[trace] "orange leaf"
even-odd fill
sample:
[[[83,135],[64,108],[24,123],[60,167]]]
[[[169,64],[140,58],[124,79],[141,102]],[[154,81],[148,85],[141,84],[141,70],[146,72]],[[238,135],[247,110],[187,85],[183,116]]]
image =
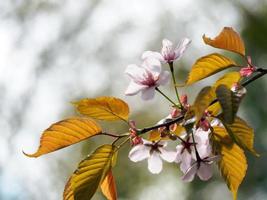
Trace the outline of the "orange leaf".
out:
[[[23,153],[27,156],[32,157],[38,157],[44,154],[46,154],[57,150],[68,146],[74,144],[91,137],[95,135],[99,134],[102,132],[101,128],[96,122],[91,119],[85,118],[69,118],[71,119],[66,119],[58,122],[52,125],[46,130],[43,133],[40,140],[40,144],[39,148],[37,152],[33,154],[29,154]]]
[[[111,169],[107,174],[105,178],[101,184],[101,188],[102,192],[107,199],[110,200],[117,200],[117,194],[115,180],[112,174],[112,173]]]
[[[224,27],[224,28],[220,33],[218,36],[213,39],[209,38],[204,35],[203,34],[203,39],[205,43],[206,44],[212,46],[216,48],[222,49],[234,52],[240,54],[240,55],[245,56],[245,48],[244,43],[239,34],[232,29],[234,28],[228,27]]]
[[[79,113],[99,120],[108,120],[106,121],[122,120],[126,121],[128,120],[129,110],[128,104],[123,101],[123,100],[113,97],[101,97],[93,99],[86,98],[88,99],[83,99],[77,102],[74,102],[74,106],[75,104]]]

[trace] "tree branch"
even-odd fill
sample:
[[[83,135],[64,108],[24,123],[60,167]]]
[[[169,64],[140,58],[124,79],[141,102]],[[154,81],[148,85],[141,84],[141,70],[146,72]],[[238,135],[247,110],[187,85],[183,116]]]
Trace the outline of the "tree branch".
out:
[[[152,130],[163,127],[167,127],[175,123],[179,123],[180,122],[184,119],[184,115],[177,117],[167,122],[160,124],[155,125],[150,127],[148,127],[141,129],[137,129],[138,135],[143,134]],[[244,87],[248,85],[258,79],[266,74],[267,74],[267,69],[259,68],[257,68],[256,72],[260,72],[258,74],[249,79],[242,83],[243,88]],[[218,101],[216,98],[214,101],[212,101],[210,105],[212,105]]]

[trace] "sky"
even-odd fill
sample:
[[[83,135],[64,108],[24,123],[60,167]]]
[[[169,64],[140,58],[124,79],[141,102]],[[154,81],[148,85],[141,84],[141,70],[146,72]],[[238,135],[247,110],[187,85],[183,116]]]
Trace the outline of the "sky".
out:
[[[225,26],[233,26],[236,30],[240,29],[239,23],[240,19],[235,7],[228,1],[217,2],[207,1],[202,2],[190,0],[179,1],[175,0],[135,0],[131,1],[119,0],[88,1],[84,0],[76,1],[68,0],[56,1],[14,0],[14,1],[0,1],[0,100],[1,104],[0,113],[1,117],[0,124],[1,135],[0,146],[0,199],[10,200],[39,199],[57,200],[61,198],[66,178],[59,179],[55,174],[62,170],[65,174],[63,167],[68,166],[74,170],[77,162],[82,158],[78,155],[68,156],[72,153],[82,151],[79,145],[37,159],[27,158],[22,152],[32,153],[38,148],[40,135],[49,125],[74,113],[70,102],[83,97],[93,97],[107,94],[117,96],[129,102],[133,112],[144,109],[144,105],[138,96],[131,98],[123,96],[129,80],[123,73],[127,65],[133,63],[139,64],[142,52],[146,50],[159,50],[161,46],[161,40],[166,37],[176,43],[183,37],[188,37],[192,39],[192,43],[184,58],[184,62],[190,63],[187,70],[196,58],[211,51],[203,43],[201,38],[204,33],[213,37]],[[179,187],[173,187],[176,180],[168,173],[170,187],[166,186],[168,193],[160,199],[169,199],[174,195],[178,195],[182,200],[186,186],[179,183]],[[136,199],[152,199],[161,194],[154,191],[154,187],[149,188],[145,191],[141,191],[137,194]],[[157,98],[150,102],[146,102],[145,106],[152,107],[162,103],[161,99]],[[216,191],[226,191],[226,187],[217,186]],[[158,109],[157,114],[164,116],[163,109]],[[160,179],[154,184],[160,184]]]

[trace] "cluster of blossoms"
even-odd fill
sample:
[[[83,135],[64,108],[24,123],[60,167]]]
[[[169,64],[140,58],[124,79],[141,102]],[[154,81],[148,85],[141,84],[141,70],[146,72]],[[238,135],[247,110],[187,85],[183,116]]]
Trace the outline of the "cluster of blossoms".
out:
[[[134,162],[138,162],[147,159],[148,161],[148,168],[151,173],[156,174],[160,173],[162,170],[162,160],[169,162],[169,163],[174,162],[180,165],[180,170],[184,173],[182,180],[188,182],[192,181],[195,175],[197,174],[201,180],[208,180],[212,175],[211,164],[219,157],[213,155],[211,145],[209,141],[210,128],[211,126],[206,117],[208,114],[207,112],[202,118],[191,134],[184,132],[179,134],[179,136],[172,134],[176,129],[178,125],[175,123],[167,127],[162,127],[158,129],[158,133],[163,137],[156,141],[149,141],[139,136],[134,122],[130,122],[130,129],[133,148],[131,150],[128,157]],[[127,95],[134,95],[141,91],[142,95],[141,96],[145,101],[153,98],[155,94],[155,90],[161,85],[167,84],[170,76],[170,72],[162,70],[161,65],[165,63],[172,64],[175,60],[179,60],[184,53],[191,41],[185,37],[176,48],[174,48],[172,42],[166,39],[163,40],[161,53],[149,51],[144,52],[142,56],[143,62],[141,66],[133,65],[129,65],[126,70],[125,73],[132,79],[125,93]],[[174,107],[169,115],[165,118],[159,121],[158,124],[162,124],[170,120],[177,118],[186,112],[190,106],[187,101],[187,96],[184,95],[180,97],[181,107]],[[167,141],[162,139],[167,136],[173,140],[179,139],[180,143],[176,146],[176,150],[171,150],[167,149]],[[189,119],[186,123],[190,123]]]

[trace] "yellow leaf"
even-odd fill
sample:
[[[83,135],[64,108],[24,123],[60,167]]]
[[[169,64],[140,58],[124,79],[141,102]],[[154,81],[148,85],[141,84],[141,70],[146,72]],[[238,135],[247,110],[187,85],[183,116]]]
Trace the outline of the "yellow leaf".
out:
[[[239,117],[236,117],[233,124],[225,124],[225,126],[227,129],[227,130],[231,137],[232,136],[234,140],[241,148],[249,150],[252,153],[256,156],[259,156],[259,154],[255,151],[254,146],[254,131],[244,120]]]
[[[216,148],[217,152],[221,155],[221,159],[218,163],[220,171],[227,184],[229,189],[231,190],[233,197],[234,200],[238,199],[237,198],[237,195],[238,189],[246,174],[247,167],[247,163],[246,158],[244,152],[238,145],[233,142],[229,136],[224,128],[220,127],[214,127],[214,132],[216,144]]]
[[[233,72],[229,72],[224,75],[217,80],[213,87],[216,88],[220,85],[223,85],[227,86],[228,89],[231,89],[234,83],[238,83],[240,81],[241,77],[240,73],[235,71]]]
[[[149,136],[148,139],[150,141],[157,141],[161,139],[161,133],[157,130],[153,130],[149,132]]]
[[[213,116],[217,116],[221,111],[221,107],[219,103],[220,102],[217,102],[213,104],[208,107],[208,111],[212,113]]]
[[[173,133],[174,134],[177,136],[181,136],[182,133],[186,133],[185,128],[183,126],[179,125],[177,125],[177,127]]]
[[[116,155],[117,147],[110,145],[103,145],[97,149],[88,157],[80,163],[77,169],[71,177],[70,180],[70,186],[73,192],[74,200],[87,200],[92,198],[100,184],[104,179],[113,166]],[[71,198],[63,200],[72,200]],[[69,191],[66,188],[65,191]]]
[[[98,134],[101,134],[102,131],[100,126],[94,121],[92,119],[84,118],[69,118],[71,119],[66,119],[58,122],[52,125],[46,130],[43,133],[40,140],[40,145],[36,153],[32,154],[29,154],[23,153],[27,156],[32,157],[38,157],[44,154],[46,154],[57,150],[68,146],[74,144],[91,137]]]
[[[244,43],[239,34],[232,29],[234,28],[228,27],[224,27],[224,28],[220,33],[218,36],[213,39],[209,38],[204,35],[203,34],[203,39],[206,44],[212,46],[216,48],[222,49],[234,52],[239,54],[243,56],[245,56],[245,48]]]
[[[196,98],[194,103],[193,105],[194,111],[195,109],[196,121],[198,122],[201,118],[203,116],[204,112],[208,107],[212,101],[216,98],[215,92],[213,88],[209,86],[208,86],[206,87],[205,87],[201,90]]]
[[[101,184],[101,188],[102,192],[107,199],[110,200],[117,200],[117,194],[115,180],[112,174],[112,173],[111,169],[107,174],[105,178]]]
[[[98,97],[100,98],[90,99],[83,99],[77,102],[74,102],[79,113],[99,120],[108,120],[106,121],[122,120],[126,121],[128,120],[129,112],[129,108],[127,103],[126,103],[122,100],[118,98],[112,97]]]
[[[212,75],[227,68],[234,66],[236,66],[236,63],[232,60],[231,59],[219,54],[215,53],[214,53],[203,57],[199,58],[192,67],[191,71],[190,71],[186,84],[189,85],[203,79]]]
[[[74,200],[73,190],[72,189],[71,183],[71,179],[70,177],[66,185],[65,186],[63,194],[63,200]]]

